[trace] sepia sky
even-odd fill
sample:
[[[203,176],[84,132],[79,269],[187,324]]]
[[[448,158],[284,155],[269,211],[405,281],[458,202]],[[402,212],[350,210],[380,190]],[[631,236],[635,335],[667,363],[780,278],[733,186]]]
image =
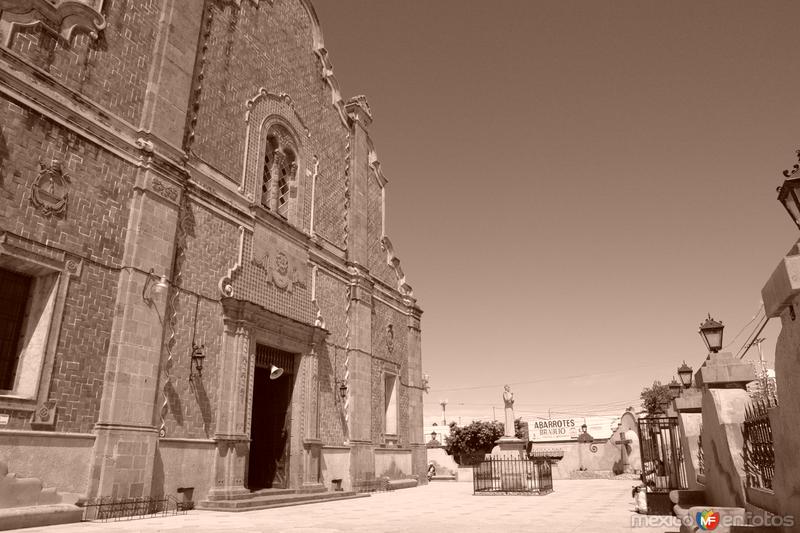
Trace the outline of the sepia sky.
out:
[[[517,414],[525,418],[614,413],[638,402],[640,390],[657,379],[667,382],[684,359],[697,370],[706,355],[697,328],[708,312],[726,324],[725,342],[735,354],[754,326],[762,286],[799,234],[775,197],[783,169],[793,166],[800,143],[800,48],[796,35],[800,1],[645,1],[314,0],[343,98],[366,93],[375,119],[370,129],[388,184],[388,232],[423,311],[423,369],[430,375],[431,391],[425,397],[426,424],[441,418],[440,400],[448,399],[447,421],[492,416],[492,406],[502,411],[502,384],[513,383]],[[771,362],[779,326],[774,319],[765,330],[764,354]]]

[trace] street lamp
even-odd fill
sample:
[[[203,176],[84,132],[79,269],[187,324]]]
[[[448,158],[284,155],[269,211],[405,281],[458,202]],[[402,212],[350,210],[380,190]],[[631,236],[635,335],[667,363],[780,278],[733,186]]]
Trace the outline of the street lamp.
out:
[[[682,365],[678,368],[677,372],[680,380],[684,388],[689,388],[692,383],[692,379],[693,371],[692,367],[688,366],[684,360]]]
[[[794,177],[800,169],[800,164],[795,164],[791,170],[784,170],[783,175],[787,178],[782,185],[777,188],[778,194],[778,199],[786,209],[795,224],[800,228],[800,202],[798,199],[798,191],[800,188],[800,177]],[[800,150],[797,150],[798,159],[800,159]]]
[[[716,354],[721,349],[724,325],[721,323],[711,318],[710,313],[704,323],[700,325],[699,333],[700,333],[709,351]]]
[[[673,377],[672,381],[668,384],[670,392],[673,399],[679,397],[681,393],[682,385]]]

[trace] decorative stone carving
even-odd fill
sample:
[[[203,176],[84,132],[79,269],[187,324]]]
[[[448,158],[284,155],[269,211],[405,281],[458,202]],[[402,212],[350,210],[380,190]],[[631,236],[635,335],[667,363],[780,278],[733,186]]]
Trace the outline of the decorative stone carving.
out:
[[[296,109],[294,101],[288,93],[273,93],[262,87],[256,95],[246,102],[247,113],[246,111],[245,121],[249,123],[250,114],[259,101],[266,98],[285,103],[289,107],[304,130],[306,137],[311,138],[310,130]]]
[[[322,45],[315,47],[314,53],[316,54],[320,62],[322,69],[321,75],[323,79],[328,85],[331,91],[331,102],[338,113],[343,124],[349,128],[349,126],[344,104],[342,100],[341,93],[338,82],[333,72],[333,68],[329,58],[329,54],[326,48]]]
[[[399,258],[395,256],[392,244],[388,237],[384,236],[381,240],[382,249],[387,253],[387,263],[395,272],[397,279],[397,289],[401,295],[410,297],[413,296],[413,291],[411,286],[406,283],[405,276],[401,267]]]
[[[81,273],[83,261],[79,260],[67,259],[64,265],[64,269],[66,273],[70,276],[79,277]]]
[[[43,426],[52,427],[55,425],[56,413],[56,400],[49,400],[37,406],[37,407],[33,414],[33,418],[31,422],[33,426]]]
[[[270,236],[266,228],[259,225],[254,230],[252,259],[251,263],[265,274],[267,282],[272,284],[280,289],[291,293],[295,286],[306,287],[307,271],[307,257],[302,257],[304,252],[298,249],[294,250],[287,244]]]
[[[151,186],[153,191],[160,196],[173,202],[178,202],[179,193],[177,189],[166,185],[157,179],[152,179]]]
[[[389,353],[393,353],[394,347],[394,331],[393,326],[394,325],[390,324],[386,326],[386,341],[387,349]]]
[[[232,297],[234,292],[232,283],[233,281],[233,276],[241,267],[243,258],[244,242],[244,238],[245,230],[244,226],[239,226],[239,251],[237,261],[219,281],[218,283],[218,287],[223,296]]]
[[[31,203],[38,208],[43,215],[49,216],[63,217],[66,213],[68,198],[67,184],[71,183],[71,178],[63,172],[62,163],[54,158],[50,163],[39,162],[40,170],[31,187]]]
[[[281,251],[272,254],[268,251],[263,251],[261,255],[252,259],[252,263],[263,271],[267,277],[267,281],[273,284],[278,288],[292,293],[293,286],[297,285],[305,288],[304,273],[303,275],[304,268],[295,261],[291,261],[285,252]]]
[[[104,0],[0,0],[0,28],[4,30],[7,46],[18,27],[39,25],[61,36],[64,40],[70,41],[75,30],[86,31],[93,40],[98,38],[98,32],[106,28],[106,21],[102,13]]]

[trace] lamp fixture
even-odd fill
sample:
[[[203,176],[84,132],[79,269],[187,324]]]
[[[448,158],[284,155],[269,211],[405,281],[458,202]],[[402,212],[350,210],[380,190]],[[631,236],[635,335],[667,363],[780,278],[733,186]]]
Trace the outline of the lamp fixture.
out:
[[[275,380],[282,376],[284,372],[284,369],[271,364],[270,368],[269,379],[271,380]]]
[[[682,384],[677,381],[674,376],[672,380],[668,385],[672,398],[674,399],[680,396],[682,388]]]
[[[717,353],[721,349],[724,325],[720,322],[712,319],[708,313],[708,317],[700,327],[699,331],[708,349],[712,353]]]
[[[151,268],[148,274],[143,287],[142,294],[143,301],[149,305],[153,305],[153,294],[157,295],[163,293],[169,287],[167,279],[165,275],[160,276],[160,278],[154,274],[154,269]],[[153,284],[153,279],[158,280]]]
[[[691,387],[692,383],[692,379],[693,371],[692,367],[688,366],[684,360],[683,363],[677,370],[678,376],[683,387],[687,388]]]
[[[189,379],[192,380],[194,375],[195,368],[197,377],[202,377],[203,364],[205,358],[204,349],[204,345],[198,345],[194,343],[192,345],[192,349],[190,365],[190,374]]]
[[[795,176],[800,169],[800,164],[795,164],[791,170],[784,170],[783,175],[787,178],[782,185],[777,188],[779,202],[784,206],[795,224],[800,228],[800,201],[798,198],[798,190],[800,190],[800,177]],[[797,150],[798,159],[800,159],[800,150]]]
[[[344,401],[347,396],[348,387],[347,386],[344,380],[336,380],[335,385],[338,391],[340,399]]]

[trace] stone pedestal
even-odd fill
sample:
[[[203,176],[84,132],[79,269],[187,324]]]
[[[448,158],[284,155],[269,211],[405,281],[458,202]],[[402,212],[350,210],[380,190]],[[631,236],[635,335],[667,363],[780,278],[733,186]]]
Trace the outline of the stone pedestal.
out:
[[[518,492],[524,490],[527,471],[521,467],[517,460],[527,460],[525,446],[525,442],[520,439],[513,437],[502,437],[495,442],[495,446],[487,458],[499,460],[501,488],[504,491]],[[508,464],[503,464],[503,459],[509,460]]]
[[[525,451],[525,443],[523,440],[513,437],[502,437],[496,441],[494,447],[489,455],[493,457],[498,457],[518,459],[527,459]]]

